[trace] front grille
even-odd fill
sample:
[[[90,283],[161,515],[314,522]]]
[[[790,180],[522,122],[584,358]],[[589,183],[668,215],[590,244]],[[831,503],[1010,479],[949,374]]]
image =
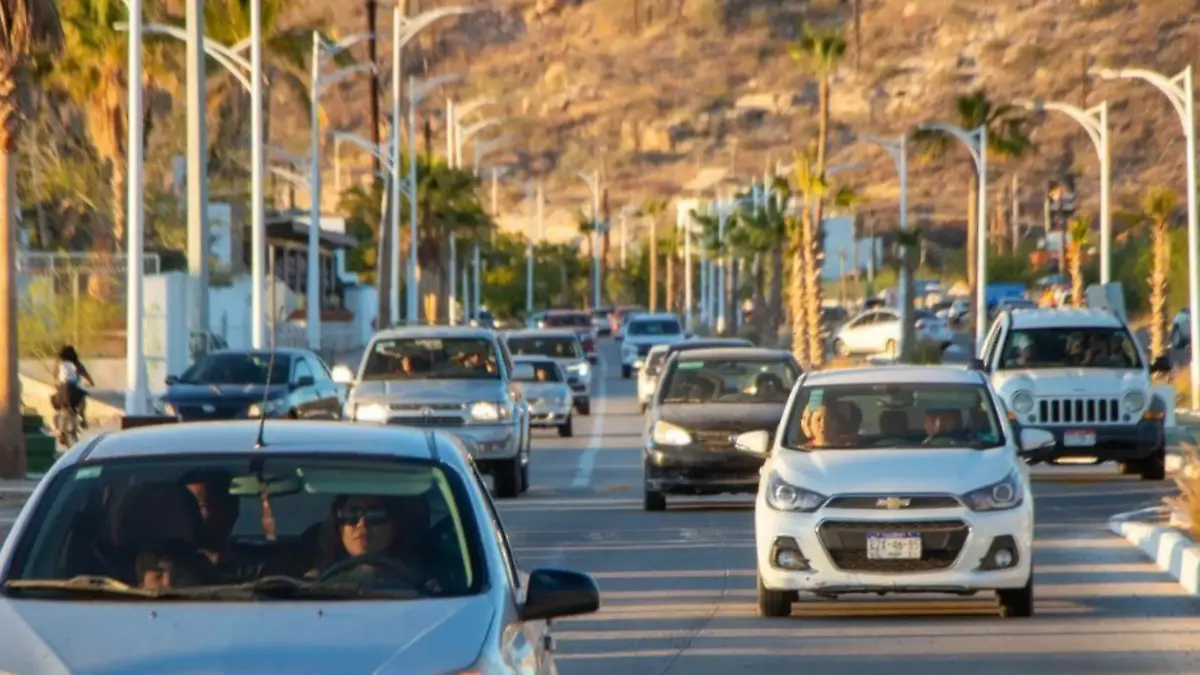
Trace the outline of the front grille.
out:
[[[1116,423],[1121,422],[1119,398],[1064,397],[1062,398],[1043,398],[1038,400],[1037,410],[1038,414],[1038,424],[1093,424]]]
[[[904,510],[956,508],[962,505],[954,495],[841,495],[831,498],[825,506],[827,508],[866,510]]]
[[[851,521],[826,521],[819,526],[818,533],[825,550],[835,565],[841,570],[886,573],[922,572],[949,568],[955,563],[968,537],[969,528],[962,520],[939,520],[931,521],[873,522]],[[867,557],[867,538],[869,532],[912,532],[920,535],[922,546],[922,558],[913,560],[872,560]]]
[[[388,421],[392,425],[419,427],[434,426],[462,426],[464,423],[464,418],[457,416],[432,416],[392,418]]]
[[[244,417],[250,404],[240,404],[232,406],[228,405],[214,406],[211,412],[205,411],[202,405],[177,405],[176,409],[180,417],[184,420],[224,420]]]
[[[704,430],[692,431],[691,433],[696,442],[703,445],[715,448],[726,449],[730,449],[734,448],[734,443],[731,437],[733,437],[743,432],[733,429],[725,430]]]
[[[390,410],[399,412],[408,411],[421,411],[427,408],[432,411],[457,411],[466,409],[466,405],[461,403],[391,403],[389,406]]]

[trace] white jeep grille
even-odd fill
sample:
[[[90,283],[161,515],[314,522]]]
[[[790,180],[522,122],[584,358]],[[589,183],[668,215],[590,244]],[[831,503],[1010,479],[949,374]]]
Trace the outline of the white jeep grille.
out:
[[[1115,424],[1121,422],[1120,407],[1120,399],[1113,397],[1049,397],[1037,399],[1037,409],[1038,424]]]

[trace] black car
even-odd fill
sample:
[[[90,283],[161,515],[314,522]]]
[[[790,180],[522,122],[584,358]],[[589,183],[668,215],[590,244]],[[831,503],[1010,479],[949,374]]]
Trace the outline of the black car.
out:
[[[792,356],[784,351],[755,348],[726,347],[680,352],[669,359],[651,404],[644,453],[644,509],[651,512],[666,509],[667,495],[753,494],[757,491],[762,459],[736,450],[734,440],[739,434],[762,429],[775,433],[793,386],[802,371]]]
[[[340,419],[344,400],[344,392],[333,380],[324,362],[311,351],[299,349],[273,350],[226,350],[205,354],[181,375],[166,378],[167,391],[156,403],[157,414],[176,418],[182,422],[259,418]]]

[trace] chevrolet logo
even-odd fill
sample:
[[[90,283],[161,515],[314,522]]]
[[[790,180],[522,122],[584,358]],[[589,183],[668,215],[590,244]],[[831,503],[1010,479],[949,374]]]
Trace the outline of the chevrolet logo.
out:
[[[908,507],[911,503],[911,499],[894,497],[879,498],[876,503],[877,508],[885,508],[889,510],[896,510]]]

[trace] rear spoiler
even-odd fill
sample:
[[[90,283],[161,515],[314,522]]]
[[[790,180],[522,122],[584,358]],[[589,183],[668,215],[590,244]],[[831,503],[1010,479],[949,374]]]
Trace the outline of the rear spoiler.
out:
[[[151,415],[124,415],[120,421],[120,429],[123,430],[167,424],[176,424],[180,422],[178,418],[173,416]]]

